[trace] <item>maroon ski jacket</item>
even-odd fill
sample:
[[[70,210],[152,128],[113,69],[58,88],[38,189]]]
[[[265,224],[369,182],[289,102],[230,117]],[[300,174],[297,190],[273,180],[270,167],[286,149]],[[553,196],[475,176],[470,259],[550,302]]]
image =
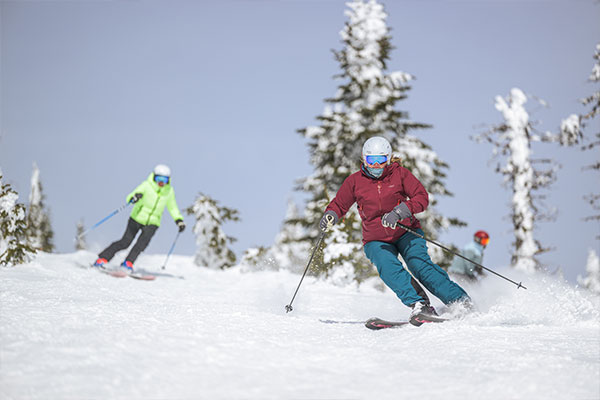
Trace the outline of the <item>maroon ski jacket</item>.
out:
[[[345,179],[336,196],[325,210],[333,210],[341,219],[356,201],[362,222],[363,238],[363,244],[372,241],[395,242],[407,231],[399,228],[393,229],[383,227],[381,219],[384,214],[391,211],[394,207],[402,202],[406,204],[413,215],[426,209],[428,205],[428,194],[424,187],[410,171],[395,162],[385,167],[382,177],[376,179],[369,177],[362,169],[354,173]],[[408,218],[399,222],[414,229],[420,228],[420,222],[413,216],[412,221]]]

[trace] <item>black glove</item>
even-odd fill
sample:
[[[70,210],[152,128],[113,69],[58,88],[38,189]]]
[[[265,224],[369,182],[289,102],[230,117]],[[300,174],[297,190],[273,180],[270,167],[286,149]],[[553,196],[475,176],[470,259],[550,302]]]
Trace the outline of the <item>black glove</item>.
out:
[[[407,218],[412,217],[412,213],[410,211],[408,207],[405,203],[400,203],[402,204],[397,205],[393,210],[387,213],[382,216],[382,225],[387,228],[387,227],[395,229],[398,221]]]
[[[131,201],[133,203],[135,203],[140,200],[143,196],[143,194],[141,193],[135,193],[132,198]]]
[[[322,232],[325,232],[335,225],[338,222],[339,218],[336,213],[332,210],[327,210],[324,214],[320,221],[319,226]]]
[[[186,226],[182,219],[179,219],[175,221],[179,229],[179,231],[180,233],[184,231]]]

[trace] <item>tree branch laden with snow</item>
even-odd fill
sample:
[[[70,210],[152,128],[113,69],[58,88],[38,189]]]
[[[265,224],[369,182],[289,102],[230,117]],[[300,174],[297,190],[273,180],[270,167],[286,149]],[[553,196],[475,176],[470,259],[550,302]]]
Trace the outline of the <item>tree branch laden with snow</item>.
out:
[[[216,269],[223,269],[228,268],[234,265],[236,260],[235,254],[227,245],[235,241],[235,239],[226,235],[222,228],[223,223],[230,221],[239,221],[238,210],[219,206],[215,200],[204,194],[200,193],[197,197],[193,205],[186,209],[187,213],[194,216],[195,220],[193,231],[196,236],[197,249],[195,259],[195,265]]]
[[[12,189],[11,184],[4,184],[2,181],[2,175],[0,171],[0,265],[8,266],[21,264],[29,261],[36,251],[28,244],[26,228],[26,223],[25,206],[18,202],[18,193]]]

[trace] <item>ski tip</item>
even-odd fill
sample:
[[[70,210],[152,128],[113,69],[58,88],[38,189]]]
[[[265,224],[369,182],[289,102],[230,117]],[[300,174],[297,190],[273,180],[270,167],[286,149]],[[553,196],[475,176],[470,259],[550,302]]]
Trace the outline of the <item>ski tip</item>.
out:
[[[152,275],[147,275],[141,274],[131,273],[127,275],[130,276],[132,278],[140,280],[152,281],[156,279],[156,276]]]
[[[396,328],[404,326],[410,323],[407,321],[387,321],[379,318],[375,317],[371,318],[365,322],[365,327],[372,330],[378,330],[390,328]]]

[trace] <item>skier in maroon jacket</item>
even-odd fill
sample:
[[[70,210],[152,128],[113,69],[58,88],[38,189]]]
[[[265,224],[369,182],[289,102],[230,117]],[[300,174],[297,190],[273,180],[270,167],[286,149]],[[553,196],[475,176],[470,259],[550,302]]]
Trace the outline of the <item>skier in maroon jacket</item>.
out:
[[[450,279],[444,270],[432,262],[428,254],[425,240],[397,226],[398,221],[423,235],[419,221],[413,215],[424,211],[428,205],[428,192],[409,170],[395,162],[391,162],[392,151],[389,143],[384,137],[372,137],[364,143],[362,154],[363,163],[360,170],[346,178],[335,197],[328,206],[320,222],[320,228],[325,231],[338,222],[356,201],[362,222],[363,240],[365,254],[376,267],[380,276],[386,285],[392,289],[404,304],[413,308],[410,319],[411,324],[418,326],[425,322],[432,322],[437,314],[423,290],[414,280],[398,259],[398,253],[402,256],[413,276],[433,294],[446,304],[462,301],[470,304],[470,298],[462,288]]]

